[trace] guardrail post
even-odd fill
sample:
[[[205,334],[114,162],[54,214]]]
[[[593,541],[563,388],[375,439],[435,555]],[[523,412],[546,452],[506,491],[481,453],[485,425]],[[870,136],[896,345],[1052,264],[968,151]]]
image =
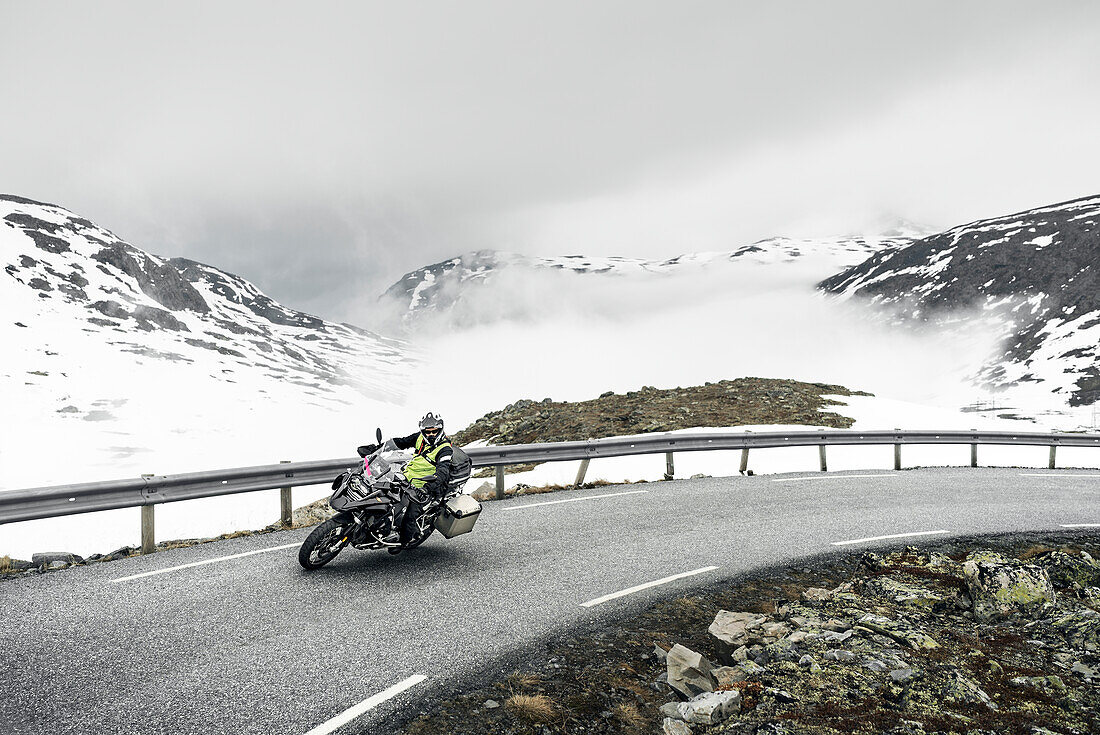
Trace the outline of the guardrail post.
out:
[[[1052,443],[1049,448],[1049,454],[1048,469],[1052,469],[1052,470],[1056,468],[1056,445]]]
[[[292,486],[288,486],[280,488],[280,519],[283,525],[288,527],[292,525],[293,521]],[[291,460],[281,460],[280,464],[288,464]]]
[[[901,443],[894,443],[894,470],[901,470]],[[895,427],[895,431],[901,431],[901,430]]]
[[[819,451],[820,467],[820,471],[827,472],[826,447],[824,444],[818,446]]]
[[[674,463],[673,452],[666,452],[666,468],[664,476],[665,481],[674,479]]]
[[[581,460],[573,487],[576,488],[580,487],[584,481],[587,470],[589,466],[590,461],[589,457]]]
[[[749,453],[749,449],[750,448],[746,447],[741,450],[741,456],[739,472],[742,474],[746,473],[748,466]]]
[[[978,447],[977,443],[971,443],[971,467],[978,467],[978,462],[977,457]],[[975,429],[971,429],[971,431],[976,431]]]
[[[505,498],[504,473],[504,469],[503,465],[497,465],[495,469],[496,491],[496,500],[502,500]]]
[[[141,554],[147,554],[153,553],[155,546],[154,505],[141,505]]]

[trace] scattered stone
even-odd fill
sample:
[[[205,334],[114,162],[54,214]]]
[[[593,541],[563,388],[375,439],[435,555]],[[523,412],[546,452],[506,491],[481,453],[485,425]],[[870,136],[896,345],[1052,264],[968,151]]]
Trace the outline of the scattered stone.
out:
[[[712,672],[714,667],[705,657],[677,643],[668,652],[666,658],[668,685],[689,699],[699,693],[715,691],[717,683]]]
[[[1009,680],[1010,685],[1017,687],[1028,687],[1047,691],[1064,692],[1066,688],[1062,679],[1057,676],[1041,676],[1037,677],[1019,676]]]
[[[842,649],[830,649],[825,652],[824,657],[827,660],[831,660],[845,663],[849,663],[855,661],[857,657],[854,652]]]
[[[693,732],[690,726],[681,720],[669,718],[665,718],[662,725],[662,731],[663,735],[692,735]]]
[[[876,673],[882,673],[888,670],[889,667],[883,662],[877,659],[870,658],[863,661],[863,666],[866,668]]]
[[[825,641],[829,643],[843,643],[852,637],[855,633],[854,629],[849,629],[841,633],[835,632],[827,633],[824,638]]]
[[[890,677],[893,682],[900,684],[904,684],[913,679],[917,672],[910,668],[901,668],[890,671]]]
[[[498,708],[501,706],[499,702],[493,699],[489,699],[484,702],[483,707],[485,709],[490,710]]]
[[[979,551],[970,554],[962,566],[977,619],[983,622],[1002,620],[1018,614],[1036,619],[1056,597],[1053,586],[1043,567],[1016,561],[1010,561],[993,552]]]
[[[830,590],[822,588],[811,587],[802,592],[801,599],[806,602],[824,602],[832,599],[833,594]]]
[[[1081,662],[1074,662],[1069,671],[1082,677],[1089,681],[1100,678],[1100,670],[1095,669]]]

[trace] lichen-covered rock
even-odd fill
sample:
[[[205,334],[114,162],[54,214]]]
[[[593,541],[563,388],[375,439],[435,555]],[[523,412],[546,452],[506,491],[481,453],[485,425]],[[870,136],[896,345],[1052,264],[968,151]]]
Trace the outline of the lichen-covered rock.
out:
[[[905,645],[915,650],[928,650],[938,648],[939,644],[929,636],[917,629],[902,622],[871,614],[867,614],[859,618],[856,630],[862,628],[887,637]]]
[[[908,584],[885,576],[871,578],[863,587],[864,594],[888,600],[911,607],[922,609],[930,609],[935,605],[943,600],[941,596],[921,586]]]
[[[747,660],[732,666],[724,666],[713,669],[712,673],[717,683],[717,689],[728,688],[737,683],[743,681],[758,679],[766,672],[766,668],[752,661]]]
[[[954,670],[948,673],[945,680],[940,683],[936,690],[937,694],[945,701],[953,703],[963,703],[982,704],[992,709],[996,709],[989,695],[982,689],[978,683],[958,670]]]
[[[1056,620],[1053,624],[1054,628],[1060,631],[1070,646],[1074,648],[1095,652],[1100,650],[1100,613],[1087,609],[1075,611]]]
[[[717,683],[712,672],[713,664],[700,654],[676,643],[666,654],[667,681],[668,685],[688,698],[692,697],[700,693],[714,691],[717,687]]]
[[[1016,615],[1037,618],[1055,598],[1055,592],[1047,573],[1042,567],[1013,560],[1007,560],[994,552],[978,551],[968,556],[963,569],[973,605],[973,612],[976,618],[984,622],[1000,620]]]
[[[1052,551],[1037,557],[1034,561],[1044,569],[1052,583],[1058,588],[1082,589],[1094,586],[1100,585],[1100,565],[1088,553],[1083,553],[1079,556],[1059,551]]]

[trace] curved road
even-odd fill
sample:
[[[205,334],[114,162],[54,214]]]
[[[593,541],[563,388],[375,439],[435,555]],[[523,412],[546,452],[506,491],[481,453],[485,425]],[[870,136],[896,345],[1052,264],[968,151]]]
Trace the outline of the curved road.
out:
[[[506,663],[509,656],[567,627],[603,622],[637,605],[769,565],[823,552],[904,543],[909,537],[864,541],[871,537],[938,531],[912,540],[1015,530],[1044,530],[1100,523],[1100,471],[952,468],[679,480],[519,498],[486,504],[474,533],[446,541],[436,536],[417,551],[397,556],[349,549],[323,570],[305,573],[296,562],[296,548],[307,532],[300,530],[237,539],[0,583],[0,685],[0,733],[260,733],[264,735],[385,732],[388,717],[439,697],[450,683]],[[601,602],[615,592],[689,572],[696,573]]]

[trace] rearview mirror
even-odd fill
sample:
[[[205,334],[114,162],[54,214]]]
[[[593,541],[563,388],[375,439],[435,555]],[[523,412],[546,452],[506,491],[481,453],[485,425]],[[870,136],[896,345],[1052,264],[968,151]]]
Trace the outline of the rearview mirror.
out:
[[[382,444],[382,435],[383,437],[382,431],[380,427],[376,428],[376,443]]]

